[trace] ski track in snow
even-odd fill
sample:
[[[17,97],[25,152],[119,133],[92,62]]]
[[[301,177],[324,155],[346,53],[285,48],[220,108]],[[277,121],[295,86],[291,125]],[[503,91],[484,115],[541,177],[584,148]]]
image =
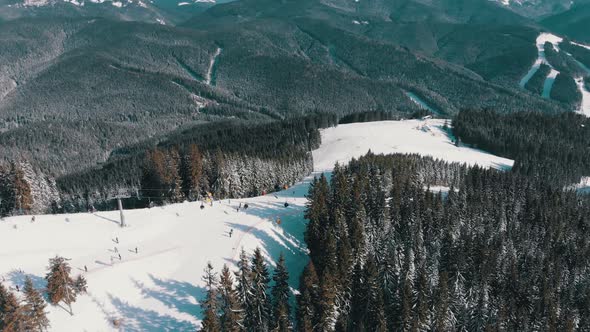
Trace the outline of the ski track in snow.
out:
[[[221,53],[222,49],[218,47],[216,50],[215,54],[213,56],[210,61],[209,67],[206,76],[206,81],[205,79],[206,84],[211,85],[212,83],[212,77],[214,73],[214,67],[216,64],[217,59],[218,57]]]
[[[329,173],[336,162],[343,164],[370,151],[377,153],[417,153],[447,160],[503,169],[511,168],[512,161],[464,146],[456,147],[449,136],[443,131],[444,120],[429,119],[348,124],[322,130],[322,145],[313,153],[315,172],[299,183],[283,191],[253,198],[216,201],[201,211],[200,203],[188,202],[147,209],[125,210],[127,227],[119,227],[119,211],[37,216],[33,223],[30,216],[10,217],[0,221],[0,273],[6,286],[23,285],[25,276],[30,276],[36,288],[43,289],[47,286],[44,279],[49,258],[59,255],[69,258],[73,276],[83,273],[88,281],[88,294],[79,296],[73,305],[74,317],[59,306],[47,305],[52,331],[117,331],[111,323],[113,319],[121,319],[123,326],[118,330],[131,331],[194,331],[200,324],[201,310],[198,304],[206,292],[201,277],[205,266],[210,260],[218,273],[225,263],[235,272],[235,263],[243,247],[250,255],[258,245],[272,266],[282,252],[285,256],[290,275],[290,284],[293,289],[298,289],[299,276],[308,260],[304,237],[306,223],[303,216],[309,184],[313,177],[322,173]],[[240,203],[249,203],[249,209],[236,211]],[[88,268],[88,273],[84,273],[84,265]],[[228,236],[233,228],[233,237]]]

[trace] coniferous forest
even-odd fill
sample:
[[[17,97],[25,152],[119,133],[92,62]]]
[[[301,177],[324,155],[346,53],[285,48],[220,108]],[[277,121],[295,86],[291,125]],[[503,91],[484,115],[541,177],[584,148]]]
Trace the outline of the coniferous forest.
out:
[[[589,228],[590,202],[588,198],[521,174],[445,163],[413,155],[368,155],[344,166],[337,166],[329,179],[323,175],[315,180],[310,190],[306,216],[309,220],[306,237],[311,259],[301,278],[298,300],[297,324],[300,331],[590,331]],[[429,190],[429,186],[446,186],[449,190]]]
[[[544,114],[533,112],[520,112],[509,114],[501,114],[488,110],[467,110],[459,113],[453,121],[453,133],[461,142],[486,151],[515,160],[513,172],[542,180],[556,185],[565,186],[579,182],[582,177],[590,175],[590,120],[582,115],[573,113],[549,114]]]

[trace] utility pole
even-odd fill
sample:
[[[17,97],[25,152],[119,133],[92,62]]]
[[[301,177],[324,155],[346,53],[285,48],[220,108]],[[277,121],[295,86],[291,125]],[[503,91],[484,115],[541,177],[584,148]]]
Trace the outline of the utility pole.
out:
[[[119,196],[118,198],[117,196],[118,208],[120,212],[120,225],[121,227],[125,227],[125,219],[122,204],[121,197]]]

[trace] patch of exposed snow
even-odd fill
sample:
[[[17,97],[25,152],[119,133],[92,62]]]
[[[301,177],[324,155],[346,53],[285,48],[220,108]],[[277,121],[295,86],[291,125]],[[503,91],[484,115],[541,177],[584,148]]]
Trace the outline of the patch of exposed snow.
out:
[[[559,72],[552,68],[546,79],[544,83],[542,94],[542,97],[546,99],[550,99],[550,94],[554,83],[556,78],[559,73]]]
[[[161,25],[166,25],[166,23],[163,19],[157,18],[156,17],[156,22],[160,24]]]
[[[213,69],[217,60],[218,57],[221,53],[222,49],[218,47],[212,58],[210,59],[210,63],[206,74],[205,81],[206,84],[210,85],[212,80]]]
[[[118,1],[113,1],[112,4],[114,6],[120,8],[123,6],[123,3]]]
[[[23,4],[24,6],[31,7],[38,7],[47,5],[50,2],[47,0],[25,0]]]
[[[492,167],[502,169],[512,168],[513,161],[508,159],[495,156],[479,150],[462,146],[457,148],[443,128],[445,120],[435,119],[423,120],[388,121],[347,124],[322,130],[322,144],[319,149],[313,152],[314,160],[314,168],[318,171],[325,171],[333,168],[335,160],[344,165],[353,158],[364,155],[369,149],[375,153],[417,153],[454,162],[466,163],[470,165],[477,164],[484,167]]]
[[[579,89],[582,94],[582,100],[579,112],[584,115],[588,117],[590,117],[590,92],[586,87],[584,78],[580,77],[576,78],[576,84],[577,84]]]
[[[177,6],[181,6],[190,5],[190,3],[186,2],[181,2],[177,4],[179,5]]]

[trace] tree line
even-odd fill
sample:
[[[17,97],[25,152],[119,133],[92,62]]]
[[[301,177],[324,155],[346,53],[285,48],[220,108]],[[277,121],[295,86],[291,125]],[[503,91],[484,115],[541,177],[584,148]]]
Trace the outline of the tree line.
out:
[[[204,271],[203,279],[206,289],[206,298],[200,303],[203,310],[203,317],[201,331],[208,332],[236,332],[240,331],[255,332],[266,332],[270,331],[285,332],[292,330],[291,304],[290,306],[291,291],[288,283],[289,273],[282,253],[271,278],[260,248],[257,248],[250,258],[243,249],[238,262],[238,270],[233,276],[226,264],[219,275],[214,272],[213,266],[209,262]],[[274,281],[274,286],[269,287],[270,280]]]
[[[515,160],[512,172],[529,176],[560,186],[566,186],[579,182],[582,177],[590,175],[590,120],[582,115],[573,113],[547,114],[536,112],[520,112],[509,114],[500,114],[490,110],[463,110],[453,119],[453,134],[462,142],[504,157],[510,158]]]

